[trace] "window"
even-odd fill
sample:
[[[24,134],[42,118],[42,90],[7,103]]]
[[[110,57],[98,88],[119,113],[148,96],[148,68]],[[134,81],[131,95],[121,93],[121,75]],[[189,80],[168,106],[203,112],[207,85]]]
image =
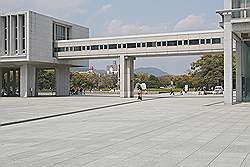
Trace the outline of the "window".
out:
[[[137,43],[137,48],[140,48],[141,47],[141,43]]]
[[[56,33],[55,31],[56,35],[55,40],[65,40],[66,38],[66,31],[64,26],[58,25],[56,23],[55,27],[56,25],[55,29]]]
[[[136,48],[136,43],[127,43],[127,48]]]
[[[177,46],[177,41],[168,41],[167,44],[169,46]]]
[[[109,49],[117,49],[117,44],[109,44]]]
[[[123,48],[126,48],[126,44],[123,44]]]
[[[182,45],[183,42],[182,41],[178,41],[178,45]]]
[[[104,49],[108,49],[108,46],[106,45],[104,45]]]
[[[99,50],[99,45],[91,45],[91,50]]]
[[[200,42],[200,44],[205,44],[205,39],[201,39]]]
[[[87,46],[87,50],[90,50],[90,46]]]
[[[189,40],[189,45],[199,45],[199,39],[191,39],[193,40]]]
[[[147,47],[156,47],[156,42],[147,42]]]
[[[73,51],[73,47],[70,47],[70,51]]]
[[[162,44],[162,46],[166,46],[166,41],[163,41]]]
[[[65,52],[65,47],[57,47],[59,48],[55,48],[54,51],[57,52]]]
[[[118,44],[118,48],[121,48],[121,44]]]
[[[206,44],[211,44],[211,39],[206,39]]]
[[[157,42],[157,46],[160,47],[161,46],[161,42]]]
[[[146,47],[146,43],[142,43],[142,47]]]
[[[69,51],[69,48],[67,47],[66,46],[65,51]]]
[[[212,44],[221,44],[221,38],[213,38],[212,40]]]
[[[100,49],[103,50],[103,45],[100,45]]]
[[[188,40],[184,40],[184,45],[188,45]]]
[[[82,50],[85,50],[87,48],[84,46],[82,46]]]
[[[74,51],[81,51],[81,46],[75,46],[74,49]]]

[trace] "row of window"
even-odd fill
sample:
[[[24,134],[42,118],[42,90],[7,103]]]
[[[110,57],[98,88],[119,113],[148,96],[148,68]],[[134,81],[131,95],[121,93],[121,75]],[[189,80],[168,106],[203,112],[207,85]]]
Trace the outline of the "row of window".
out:
[[[65,47],[61,47],[55,48],[55,52],[62,52],[75,51],[94,50],[105,50],[110,49],[108,50],[116,49],[129,48],[127,49],[134,48],[141,48],[148,47],[146,48],[156,47],[173,46],[188,45],[215,44],[221,44],[222,42],[221,38],[214,38],[210,39],[198,39],[186,40],[182,40],[176,41],[178,40],[169,41],[151,42],[135,43],[117,44],[98,45],[83,46]]]

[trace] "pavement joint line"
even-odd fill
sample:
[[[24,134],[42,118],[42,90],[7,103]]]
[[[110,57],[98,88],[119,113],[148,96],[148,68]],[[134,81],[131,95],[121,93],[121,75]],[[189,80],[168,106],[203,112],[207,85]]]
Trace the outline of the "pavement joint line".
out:
[[[242,161],[240,167],[244,166],[243,165],[250,153],[249,154],[248,152]]]
[[[185,160],[196,153],[197,152],[206,146],[214,141],[217,137],[222,135],[232,127],[234,127],[238,122],[239,124],[239,121],[233,124],[229,127],[228,127],[225,129],[224,129],[222,133],[216,136],[211,139],[206,143],[202,145],[195,150],[189,155],[187,156],[176,164],[176,166],[178,166]],[[209,166],[210,162],[209,164],[206,166]]]
[[[1,122],[0,127],[4,127],[14,125],[26,123],[31,122],[42,120],[53,118],[64,116],[77,114],[86,112],[91,111],[98,110],[102,109],[115,107],[125,105],[137,103],[142,102],[153,100],[156,100],[160,98],[148,98],[150,99],[145,99],[142,101],[135,100],[126,102],[119,103],[108,105],[101,106],[97,107],[89,108],[81,110],[71,112],[67,112],[63,113],[55,114],[44,116],[33,118],[20,120],[8,122],[2,123]]]
[[[135,135],[125,139],[125,140],[118,142],[114,144],[109,144],[100,148],[93,150],[90,151],[86,153],[80,154],[72,158],[77,158],[83,155],[89,154],[105,148],[107,148],[113,145],[125,142],[126,141],[139,137],[140,137],[153,132],[155,131],[159,131],[161,129],[168,127],[170,127],[176,124],[177,123],[188,120],[192,119],[196,117],[200,116],[205,113],[208,113],[209,111],[206,112],[200,113],[199,114],[195,114],[191,116],[185,118],[177,121],[175,121],[171,123],[166,126],[162,126],[158,128],[156,128],[152,130],[146,132],[140,133],[142,134]],[[59,163],[62,163],[68,160],[65,160]],[[148,100],[153,100],[151,99],[150,99]]]
[[[215,105],[224,103],[224,101],[219,101],[221,102],[217,102],[204,105],[205,106],[207,107]]]
[[[61,113],[60,114],[56,114],[45,116],[33,118],[20,120],[16,121],[14,121],[3,123],[0,124],[0,127],[4,127],[12,125],[20,124],[24,123],[37,121],[42,120],[58,117],[70,115],[81,113],[89,111],[98,110],[108,108],[119,106],[130,104],[137,103],[140,101],[130,101],[128,102],[117,103],[115,104],[107,105],[91,108],[86,109],[77,111]],[[144,101],[146,101],[145,99]]]
[[[148,150],[156,146],[160,145],[161,144],[157,144],[154,146],[149,148],[142,151],[127,158],[125,158],[121,161],[112,165],[113,166],[115,166],[122,162],[127,160],[132,157],[139,155]],[[190,141],[199,136],[202,134],[207,132],[207,128],[206,130],[204,130],[198,134],[186,140],[185,143]],[[183,145],[183,143],[179,144],[177,144],[174,148],[178,147],[179,146]],[[174,137],[178,137],[182,135],[183,134],[179,134]],[[168,152],[166,152],[162,154],[167,154],[171,151],[166,151]],[[213,127],[218,126],[216,125],[218,124],[211,126]],[[161,154],[160,158],[162,156]],[[212,117],[211,119],[213,119]]]
[[[214,162],[215,162],[216,159],[228,148],[229,148],[229,146],[237,140],[242,134],[244,132],[250,127],[248,125],[247,128],[246,126],[242,132],[241,130],[241,133],[237,136],[233,139],[235,140],[233,140],[220,152],[218,152],[220,153],[216,155],[218,156],[216,156],[211,160],[207,166],[209,166]]]

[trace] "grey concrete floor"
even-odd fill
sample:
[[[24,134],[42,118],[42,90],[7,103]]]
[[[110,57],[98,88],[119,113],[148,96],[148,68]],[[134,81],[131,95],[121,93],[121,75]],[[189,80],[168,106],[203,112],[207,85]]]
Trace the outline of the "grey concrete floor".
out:
[[[29,167],[38,166],[66,166],[73,167],[77,166],[100,167],[112,166],[117,167],[149,167],[188,166],[192,167],[213,166],[223,167],[226,166],[237,167],[239,166],[250,167],[250,104],[240,104],[232,106],[223,106],[221,97],[193,97],[165,98],[161,96],[163,98],[149,98],[145,101],[106,108],[75,114],[8,126],[0,127],[0,167],[17,166]],[[5,122],[43,115],[84,109],[96,106],[109,105],[130,101],[127,99],[120,99],[116,97],[69,97],[65,98],[43,98],[21,99],[16,98],[8,99],[4,98],[0,100],[0,119]],[[36,115],[36,110],[40,113]]]

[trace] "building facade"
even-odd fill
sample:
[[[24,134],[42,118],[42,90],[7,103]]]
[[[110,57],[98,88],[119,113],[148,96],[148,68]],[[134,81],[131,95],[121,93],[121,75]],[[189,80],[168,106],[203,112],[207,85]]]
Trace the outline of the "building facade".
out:
[[[233,46],[236,42],[236,102],[249,102],[250,100],[250,40],[250,0],[224,0],[224,10],[218,12],[222,17],[222,21],[220,24],[223,29],[224,27],[224,57],[225,61],[224,67],[225,89],[224,100],[226,104],[232,104],[234,99],[233,98],[233,77],[232,73],[233,65]]]
[[[69,68],[74,67],[83,66],[88,67],[88,60],[58,60],[54,55],[54,40],[60,40],[81,39],[89,37],[89,28],[84,27],[60,20],[30,11],[24,11],[26,12],[6,13],[0,15],[0,81],[1,95],[27,97],[37,95],[37,86],[36,82],[37,78],[37,69],[46,68],[54,68],[56,71],[56,91],[58,96],[68,95],[69,89]]]

